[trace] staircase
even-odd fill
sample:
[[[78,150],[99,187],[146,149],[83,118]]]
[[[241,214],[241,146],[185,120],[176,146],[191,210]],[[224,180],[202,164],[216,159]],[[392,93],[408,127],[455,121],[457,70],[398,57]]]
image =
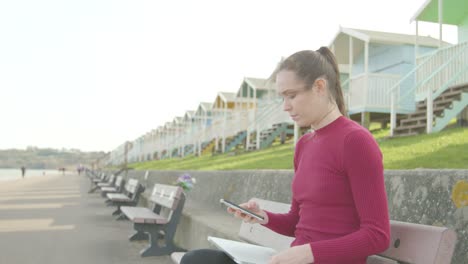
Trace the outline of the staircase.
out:
[[[205,155],[212,152],[215,145],[215,139],[212,139],[212,140],[206,143],[204,143],[202,144],[202,148],[201,155]]]
[[[459,86],[449,88],[439,95],[433,102],[433,107],[434,119],[432,120],[433,126],[433,131],[437,132],[443,129],[451,119],[455,117],[465,109],[468,105],[468,84]],[[427,100],[418,102],[416,108],[416,112],[410,114],[405,118],[400,120],[400,124],[394,129],[394,136],[407,136],[425,133],[427,125]]]
[[[239,132],[234,136],[227,139],[226,138],[226,143],[225,152],[228,152],[237,146],[244,143],[247,135],[247,133],[246,131],[242,131],[240,132]]]
[[[294,128],[293,130],[294,125],[293,124],[285,123],[278,123],[280,124],[275,124],[270,128],[261,132],[260,135],[260,149],[263,149],[272,145],[272,144],[276,138],[280,137],[281,133],[286,133],[285,135],[286,139],[289,136],[294,135]],[[248,150],[255,150],[256,148],[256,141],[257,139],[253,140],[252,140],[251,144],[249,144]]]
[[[174,148],[172,151],[172,157],[178,157],[179,155],[179,148]]]
[[[194,150],[194,144],[188,144],[190,145],[186,145],[184,148],[184,156],[186,156],[192,154],[193,154]]]
[[[462,112],[467,106],[468,69],[468,42],[464,42],[458,44],[438,49],[434,52],[422,56],[417,59],[417,66],[406,75],[395,85],[391,89],[392,102],[391,107],[391,135],[396,136],[414,135],[426,132],[428,127],[427,112],[428,112],[427,101],[428,97],[434,98],[432,106],[433,112],[432,111],[433,119],[429,121],[431,126],[429,126],[431,132],[437,132],[443,129],[449,122],[453,118]],[[408,105],[416,106],[416,110],[398,122],[395,122],[398,109],[409,109]],[[402,95],[397,93],[401,90],[406,90]]]

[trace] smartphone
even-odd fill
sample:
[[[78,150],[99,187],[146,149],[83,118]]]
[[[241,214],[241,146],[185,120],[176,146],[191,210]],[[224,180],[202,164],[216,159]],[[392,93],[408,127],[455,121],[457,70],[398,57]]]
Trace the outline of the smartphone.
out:
[[[246,214],[259,220],[264,220],[264,217],[261,216],[252,212],[245,208],[243,208],[236,204],[230,201],[224,199],[220,199],[220,203],[224,204],[229,207],[233,208],[233,209],[241,211],[241,212]]]

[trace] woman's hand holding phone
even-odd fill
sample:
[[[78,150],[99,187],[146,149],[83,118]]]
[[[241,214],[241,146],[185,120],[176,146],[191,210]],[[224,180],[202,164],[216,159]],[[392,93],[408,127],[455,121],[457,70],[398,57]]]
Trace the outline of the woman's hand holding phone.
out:
[[[253,200],[251,200],[245,203],[239,204],[239,206],[248,210],[254,213],[263,217],[263,220],[260,220],[249,215],[237,209],[235,209],[231,207],[227,207],[227,209],[228,213],[232,214],[237,218],[242,219],[244,222],[253,224],[255,223],[264,224],[268,223],[268,216],[265,211],[262,210],[258,204],[258,203]]]

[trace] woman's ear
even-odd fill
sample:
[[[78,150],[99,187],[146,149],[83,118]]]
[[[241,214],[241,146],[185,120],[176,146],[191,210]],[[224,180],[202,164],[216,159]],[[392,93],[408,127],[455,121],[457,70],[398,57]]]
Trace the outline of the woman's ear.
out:
[[[326,80],[323,78],[319,78],[315,80],[315,83],[314,83],[317,89],[317,92],[321,95],[326,95],[327,91],[327,80]]]

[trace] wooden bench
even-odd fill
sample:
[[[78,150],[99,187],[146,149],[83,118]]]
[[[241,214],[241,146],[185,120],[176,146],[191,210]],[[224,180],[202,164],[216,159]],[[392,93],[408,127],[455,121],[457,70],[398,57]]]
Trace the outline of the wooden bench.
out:
[[[107,181],[98,182],[97,185],[98,188],[105,187],[109,187],[113,186],[116,178],[117,177],[113,174],[111,174],[109,178],[108,177]]]
[[[122,193],[110,193],[106,194],[108,199],[107,203],[112,206],[117,206],[117,209],[111,214],[119,217],[116,219],[123,219],[125,216],[121,214],[121,206],[135,206],[138,204],[139,198],[141,194],[146,189],[135,179],[129,179],[125,185],[124,189]]]
[[[456,242],[456,232],[445,227],[439,227],[417,224],[395,221],[390,221],[391,225],[391,238],[390,247],[385,251],[377,255],[368,257],[367,264],[397,264],[401,263],[416,264],[450,264]],[[270,247],[280,251],[288,248],[293,239],[276,233],[258,224],[253,225],[246,223],[242,223],[239,232],[239,236],[241,240],[254,244]],[[274,212],[283,213],[289,211],[290,205],[288,204],[258,199],[255,199],[262,208]],[[179,263],[185,252],[176,252],[170,255],[174,263]]]
[[[127,218],[133,222],[133,226],[136,233],[129,237],[129,241],[144,240],[149,239],[149,244],[147,248],[143,249],[140,253],[142,257],[153,256],[168,255],[181,249],[174,244],[175,231],[180,219],[185,201],[185,196],[181,187],[168,185],[155,184],[149,200],[152,208],[140,207],[121,207],[121,211]],[[162,238],[164,242],[162,246],[157,242]]]
[[[107,194],[110,193],[120,193],[124,190],[123,189],[125,182],[123,176],[117,176],[113,185],[111,186],[104,186],[100,187],[101,195],[103,197],[107,197]]]
[[[92,193],[98,189],[99,187],[97,186],[99,183],[106,182],[107,178],[107,176],[105,173],[101,173],[97,175],[94,174],[90,175],[89,180],[90,178],[90,188],[88,192],[88,193]]]
[[[118,176],[123,172],[129,169],[123,168],[119,170],[114,172],[115,173],[110,173],[109,177],[103,172],[97,174],[93,171],[89,170],[86,170],[86,174],[87,174],[91,182],[90,191],[89,189],[88,193],[92,193],[98,189],[103,186],[111,186],[113,185],[116,178]]]

